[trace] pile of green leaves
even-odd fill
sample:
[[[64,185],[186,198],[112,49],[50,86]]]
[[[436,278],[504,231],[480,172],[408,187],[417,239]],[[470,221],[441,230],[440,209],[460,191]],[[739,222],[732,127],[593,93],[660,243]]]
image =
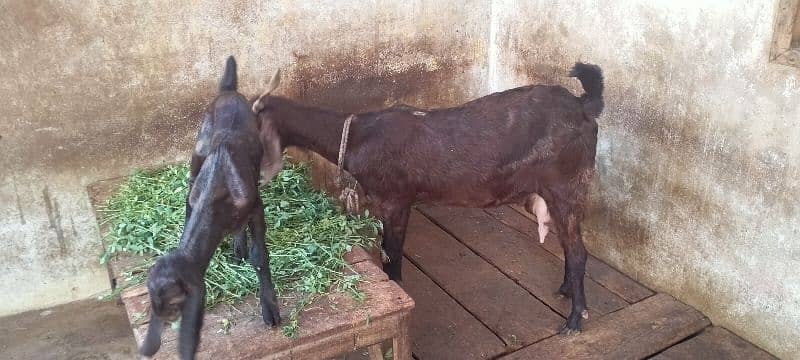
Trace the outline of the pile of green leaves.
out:
[[[287,160],[285,169],[275,177],[269,185],[259,190],[264,203],[267,228],[267,243],[273,280],[279,295],[288,292],[297,293],[302,297],[283,330],[289,336],[296,334],[298,313],[315,298],[332,290],[347,291],[359,300],[364,297],[356,288],[358,276],[345,274],[344,254],[356,245],[371,247],[374,243],[380,223],[371,217],[345,214],[328,195],[313,189],[307,166],[290,164]],[[158,256],[166,254],[177,247],[184,223],[186,198],[188,189],[188,165],[176,165],[153,171],[140,171],[131,176],[101,210],[101,222],[107,226],[106,249],[101,260],[104,264],[118,254],[127,253],[137,255],[141,259],[124,274],[124,288],[144,283],[148,269]],[[232,259],[232,242],[229,237],[222,243],[213,256],[205,278],[207,292],[206,303],[208,308],[221,302],[232,303],[257,292],[258,280],[252,265],[244,261]]]

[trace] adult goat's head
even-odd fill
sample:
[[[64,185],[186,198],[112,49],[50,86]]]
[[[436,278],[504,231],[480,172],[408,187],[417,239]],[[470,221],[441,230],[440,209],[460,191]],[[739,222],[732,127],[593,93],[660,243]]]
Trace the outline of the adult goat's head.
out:
[[[282,158],[283,148],[277,128],[276,120],[272,115],[273,110],[270,100],[270,94],[280,85],[280,70],[277,70],[271,79],[266,89],[253,103],[252,108],[252,112],[258,116],[261,121],[260,138],[263,148],[263,154],[261,164],[261,181],[265,183],[270,181],[283,167]]]

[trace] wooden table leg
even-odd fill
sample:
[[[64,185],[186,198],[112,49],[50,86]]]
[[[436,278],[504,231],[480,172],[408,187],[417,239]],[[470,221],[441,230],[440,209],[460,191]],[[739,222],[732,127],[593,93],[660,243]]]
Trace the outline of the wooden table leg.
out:
[[[384,360],[383,358],[383,354],[380,343],[378,343],[369,346],[368,351],[370,360]]]
[[[398,333],[393,339],[393,356],[394,360],[412,360],[412,353],[409,332],[409,323],[408,314],[401,319],[398,325]]]

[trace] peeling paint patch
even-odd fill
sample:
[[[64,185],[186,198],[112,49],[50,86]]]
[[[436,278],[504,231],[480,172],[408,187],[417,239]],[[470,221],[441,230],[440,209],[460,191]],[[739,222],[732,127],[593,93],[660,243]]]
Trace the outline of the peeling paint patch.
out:
[[[800,85],[794,75],[786,77],[785,83],[785,87],[782,93],[783,97],[789,98],[800,95]]]
[[[317,54],[294,54],[295,61],[287,72],[290,78],[283,89],[284,93],[290,97],[312,105],[325,107],[344,112],[356,112],[374,110],[396,102],[409,103],[421,107],[431,107],[456,104],[469,99],[459,80],[462,70],[472,65],[473,58],[451,55],[459,53],[457,45],[426,37],[421,38],[409,43],[382,42],[366,48],[340,48]]]
[[[78,234],[77,229],[75,225],[73,216],[70,216],[70,223],[72,231],[74,238],[78,238]]]

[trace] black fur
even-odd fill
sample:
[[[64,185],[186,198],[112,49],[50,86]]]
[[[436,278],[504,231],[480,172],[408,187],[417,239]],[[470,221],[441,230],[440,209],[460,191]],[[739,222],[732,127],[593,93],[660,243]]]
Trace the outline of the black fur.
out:
[[[205,292],[204,277],[212,255],[227,234],[236,233],[236,247],[242,256],[242,248],[247,246],[246,226],[251,233],[249,257],[260,281],[262,318],[267,325],[274,326],[281,322],[269,267],[269,257],[265,241],[264,207],[258,193],[259,168],[262,152],[259,142],[259,125],[247,99],[236,92],[236,63],[232,56],[227,62],[219,93],[205,111],[192,158],[189,183],[189,193],[186,204],[186,221],[180,243],[176,250],[158,259],[150,271],[147,283],[151,306],[151,320],[145,340],[140,350],[141,355],[152,356],[160,348],[160,335],[166,321],[174,321],[180,315],[179,351],[181,359],[193,359],[199,343],[204,311]]]
[[[383,270],[394,280],[401,280],[402,252],[411,205],[420,203],[468,207],[491,207],[512,203],[528,203],[536,194],[545,200],[565,254],[565,276],[560,291],[572,299],[572,311],[562,331],[570,334],[580,330],[582,313],[586,308],[583,283],[586,255],[579,226],[585,215],[589,184],[593,176],[598,126],[596,120],[602,110],[603,75],[597,66],[578,63],[571,73],[583,83],[586,93],[577,98],[562,86],[526,86],[489,95],[452,108],[427,110],[404,106],[396,106],[378,111],[358,114],[351,126],[344,166],[358,181],[370,203],[370,211],[383,220],[383,246],[388,258]],[[349,115],[299,104],[287,98],[266,95],[260,98],[261,139],[267,163],[279,161],[282,148],[295,146],[316,152],[336,164],[344,122]]]
[[[584,109],[587,116],[591,119],[596,119],[600,114],[604,107],[603,97],[604,81],[601,69],[595,65],[580,63],[576,63],[571,71],[569,76],[578,78],[584,89],[585,93],[582,97],[584,100]]]
[[[237,75],[237,65],[234,56],[229,56],[226,63],[224,74],[219,86],[219,91],[236,91],[238,86]]]

